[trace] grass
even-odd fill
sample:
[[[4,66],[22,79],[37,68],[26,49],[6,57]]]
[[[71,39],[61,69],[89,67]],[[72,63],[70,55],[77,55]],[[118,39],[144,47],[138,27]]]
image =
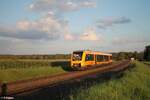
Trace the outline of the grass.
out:
[[[53,64],[58,63],[60,64],[57,64],[57,66],[62,64],[66,64],[67,61],[65,60],[0,60],[0,69],[4,69],[17,68],[23,68],[38,67],[44,67],[42,66],[46,67],[45,66],[49,67],[56,66]]]
[[[48,75],[52,75],[60,73],[63,73],[69,70],[70,70],[68,66],[70,65],[69,62],[70,61],[62,60],[0,60],[0,82],[9,82],[21,80],[29,79],[37,77],[47,76]]]
[[[147,66],[141,63],[136,61],[133,66],[135,66],[135,67],[129,70],[126,70],[123,77],[119,79],[113,79],[113,78],[109,81],[100,84],[96,84],[89,88],[85,89],[80,88],[82,89],[75,90],[75,91],[71,96],[70,94],[70,99],[73,100],[150,100],[150,94],[149,96],[150,90],[150,68]]]
[[[67,72],[60,67],[37,67],[37,68],[35,67],[33,68],[27,68],[19,69],[15,68],[17,69],[13,68],[13,69],[0,70],[0,82],[7,82],[5,83],[9,82],[28,79],[39,77],[50,75],[52,75],[60,73],[64,73]]]
[[[143,63],[150,65],[150,61],[143,61]]]

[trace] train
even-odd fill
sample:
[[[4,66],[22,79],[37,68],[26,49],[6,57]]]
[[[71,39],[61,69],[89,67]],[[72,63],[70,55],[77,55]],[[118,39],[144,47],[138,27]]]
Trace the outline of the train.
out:
[[[150,45],[148,46],[146,46],[144,52],[144,60],[150,61]]]
[[[100,65],[108,64],[112,63],[112,54],[104,53],[96,51],[86,50],[79,50],[77,51],[73,51],[71,55],[71,67],[74,69],[80,70],[85,69],[89,67]]]

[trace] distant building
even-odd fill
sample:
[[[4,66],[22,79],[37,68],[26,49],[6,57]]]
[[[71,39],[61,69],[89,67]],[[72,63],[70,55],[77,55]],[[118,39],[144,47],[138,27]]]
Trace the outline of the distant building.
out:
[[[144,53],[144,59],[150,61],[150,45],[148,46],[146,46]]]

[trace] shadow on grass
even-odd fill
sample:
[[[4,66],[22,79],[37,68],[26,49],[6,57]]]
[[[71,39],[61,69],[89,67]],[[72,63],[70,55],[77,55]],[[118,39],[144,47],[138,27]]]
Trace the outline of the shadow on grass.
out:
[[[16,99],[21,100],[19,99],[24,100],[71,100],[72,96],[72,94],[76,94],[77,93],[79,89],[87,89],[93,86],[94,85],[99,84],[103,84],[101,83],[107,82],[113,79],[119,79],[123,77],[124,76],[124,72],[123,72],[125,69],[124,70],[115,72],[113,71],[105,73],[92,75],[89,75],[85,77],[86,76],[82,77],[78,78],[80,79],[76,79],[62,83],[55,86],[49,87],[44,88],[37,91],[33,92],[32,93],[20,96],[17,96]]]
[[[63,70],[68,71],[73,71],[73,70],[70,66],[70,61],[54,61],[56,62],[51,62],[51,66],[54,67],[61,67]]]

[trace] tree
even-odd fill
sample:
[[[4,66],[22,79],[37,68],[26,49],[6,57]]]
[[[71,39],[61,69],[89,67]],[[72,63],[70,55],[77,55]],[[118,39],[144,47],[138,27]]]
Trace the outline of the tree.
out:
[[[136,50],[133,54],[133,58],[137,59],[138,55],[138,54]]]
[[[123,52],[119,52],[117,56],[117,60],[121,60],[125,59],[125,53]]]

